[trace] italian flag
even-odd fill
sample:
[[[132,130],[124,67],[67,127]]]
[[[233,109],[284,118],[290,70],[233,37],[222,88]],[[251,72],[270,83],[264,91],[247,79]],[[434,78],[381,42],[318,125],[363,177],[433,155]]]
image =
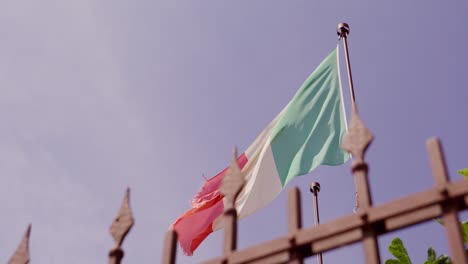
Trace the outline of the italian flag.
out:
[[[267,126],[247,149],[239,156],[237,161],[246,182],[236,201],[236,208],[240,219],[264,207],[274,199],[291,180],[297,176],[307,174],[320,165],[339,165],[345,163],[350,156],[341,149],[342,137],[346,130],[346,119],[339,76],[338,51],[338,46],[322,62],[313,73],[309,76],[289,103]],[[175,221],[171,227],[177,232],[179,242],[184,252],[188,255],[192,255],[194,251],[207,236],[214,231],[222,228],[221,217],[224,211],[223,196],[219,189],[227,168],[206,182],[202,188],[192,201],[192,208]]]

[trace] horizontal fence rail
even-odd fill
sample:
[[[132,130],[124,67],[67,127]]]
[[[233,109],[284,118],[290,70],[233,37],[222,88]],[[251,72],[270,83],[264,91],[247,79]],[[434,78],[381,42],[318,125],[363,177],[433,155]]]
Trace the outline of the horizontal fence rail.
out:
[[[365,230],[370,227],[377,235],[381,235],[433,219],[444,215],[444,211],[455,205],[458,210],[468,209],[468,181],[463,180],[445,185],[447,191],[436,188],[408,196],[404,198],[371,208],[364,212],[343,217],[327,223],[314,227],[303,229],[291,234],[245,249],[235,252],[228,256],[219,257],[203,263],[256,263],[261,260],[274,257],[279,259],[281,255],[286,262],[290,256],[299,254],[305,257],[331,250],[360,241],[365,237]],[[289,193],[299,192],[298,188],[292,188]],[[453,263],[467,263],[462,261]],[[274,263],[285,263],[280,261]]]

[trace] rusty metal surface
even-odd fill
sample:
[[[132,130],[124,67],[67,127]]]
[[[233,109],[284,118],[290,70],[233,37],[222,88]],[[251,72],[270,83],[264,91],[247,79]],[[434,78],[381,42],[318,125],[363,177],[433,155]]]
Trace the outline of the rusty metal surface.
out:
[[[110,228],[110,233],[113,238],[115,243],[109,252],[109,264],[120,264],[125,252],[121,248],[122,243],[134,224],[134,220],[130,206],[130,190],[131,189],[127,188],[125,195],[117,216],[114,220]]]
[[[432,138],[427,141],[427,148],[436,188],[438,187],[441,193],[447,201],[444,207],[443,219],[449,243],[452,261],[455,263],[468,263],[468,259],[465,250],[463,237],[460,226],[457,212],[460,208],[457,202],[450,199],[446,186],[449,181],[445,160],[439,138]]]
[[[463,236],[462,237],[460,226],[460,222],[456,211],[449,211],[443,215],[443,219],[450,248],[450,255],[452,259],[453,263],[468,263],[467,256],[465,252]]]
[[[347,231],[343,232],[336,235],[333,235],[328,238],[312,242],[311,246],[312,248],[312,253],[324,252],[333,249],[348,245],[360,240],[364,237],[363,230],[361,229],[354,229]]]
[[[319,226],[315,226],[302,229],[301,231],[297,233],[296,240],[298,244],[309,244],[326,238],[338,234],[343,233],[350,230],[362,227],[364,223],[362,219],[359,215],[355,214],[351,214],[334,220],[329,222],[323,223]]]
[[[434,175],[443,179],[438,179],[434,188],[407,196],[375,207],[370,203],[368,207],[356,214],[349,215],[317,226],[303,229],[297,229],[297,216],[294,216],[296,210],[300,210],[300,197],[296,189],[292,189],[289,194],[290,199],[288,203],[289,212],[294,215],[289,217],[288,235],[248,248],[233,252],[226,256],[213,259],[204,263],[255,263],[284,254],[291,256],[299,252],[303,258],[361,241],[365,250],[366,263],[380,263],[380,259],[376,237],[394,231],[427,221],[432,221],[435,217],[443,216],[446,223],[447,233],[454,263],[466,263],[462,240],[456,212],[463,210],[468,208],[468,181],[463,179],[449,183],[446,171],[440,168],[445,168],[443,154],[440,147],[440,142],[435,143],[428,143],[429,154],[432,161]],[[359,172],[363,175],[367,175],[367,168],[362,166],[354,172]],[[295,263],[294,259],[290,259],[291,263]],[[311,250],[304,250],[308,246]]]
[[[353,158],[352,171],[354,177],[356,193],[356,209],[360,209],[359,213],[363,221],[367,222],[367,210],[372,207],[372,199],[368,177],[368,166],[364,159],[365,154],[373,139],[373,135],[369,129],[365,126],[357,111],[357,107],[355,102],[354,93],[347,41],[347,36],[349,32],[349,26],[344,23],[338,24],[338,33],[344,42],[346,61],[350,91],[352,98],[352,110],[351,119],[348,130],[343,140],[342,148],[351,154]],[[362,239],[366,263],[380,263],[379,246],[378,248],[377,232],[370,225],[365,224],[362,229],[364,236]]]
[[[292,264],[303,263],[301,262],[297,262],[298,260],[289,261],[289,256],[290,255],[285,252],[280,252],[282,253],[273,254],[261,259],[259,259],[255,260],[249,263],[254,264],[278,264],[285,263]]]
[[[431,138],[426,141],[426,146],[429,157],[430,163],[432,170],[435,186],[442,186],[446,184],[449,180],[446,167],[445,160],[442,149],[440,141],[438,138]]]
[[[360,163],[357,169],[354,165],[353,170],[356,192],[356,209],[360,210],[361,212],[365,212],[366,209],[372,206],[373,202],[372,203],[372,198],[370,190],[369,179],[368,181],[367,163]]]
[[[177,239],[177,233],[173,230],[168,230],[170,231],[166,232],[164,245],[163,254],[162,264],[175,264],[176,262]]]
[[[351,120],[349,126],[348,131],[343,139],[342,148],[352,154],[354,160],[353,164],[358,165],[364,162],[364,155],[367,149],[371,143],[373,139],[373,135],[370,131],[364,124],[357,111],[356,107],[353,107],[352,112]]]
[[[236,250],[237,246],[237,213],[235,209],[234,208],[230,208],[225,211],[223,216],[224,230],[224,244],[223,251],[224,255],[228,255],[232,252]]]
[[[295,187],[292,187],[288,192],[288,230],[289,234],[293,235],[302,228],[302,216],[301,205],[300,192],[299,188]]]
[[[248,248],[241,251],[235,252],[228,256],[228,263],[246,263],[261,259],[271,255],[275,255],[281,253],[289,253],[290,241],[288,237],[282,237],[282,238],[271,240],[264,243],[260,245]]]
[[[228,209],[234,208],[235,201],[242,188],[244,185],[245,181],[237,162],[237,148],[234,147],[232,160],[229,168],[222,182],[220,189],[221,193],[225,196],[225,210],[230,210]]]
[[[124,253],[124,251],[119,247],[114,246],[109,252],[109,264],[120,264],[122,259],[123,259]]]
[[[223,179],[220,189],[221,192],[224,196],[224,212],[223,216],[224,234],[224,244],[223,251],[224,255],[228,255],[232,252],[236,250],[237,244],[237,212],[235,209],[235,202],[237,198],[245,183],[245,180],[238,165],[237,160],[237,149],[234,147],[232,160],[227,172]]]
[[[431,218],[436,218],[442,214],[442,208],[438,205],[432,205],[425,208],[419,209],[415,211],[409,211],[404,214],[395,216],[391,216],[385,220],[385,226],[384,226],[387,231],[400,229],[406,226],[411,223],[418,223]]]
[[[116,244],[120,246],[128,233],[134,224],[134,220],[130,206],[130,190],[131,189],[127,188],[124,199],[120,208],[117,216],[114,220],[110,228],[110,232]]]
[[[377,264],[381,263],[380,260],[380,254],[378,242],[375,232],[372,230],[368,230],[369,233],[364,235],[364,237],[362,240],[362,244],[364,248],[365,254],[365,263],[370,264]]]
[[[290,236],[290,242],[292,250],[289,253],[289,264],[303,264],[303,258],[301,252],[293,249],[296,245],[295,236],[298,231],[302,228],[302,214],[301,207],[300,190],[296,187],[289,189],[288,196],[288,233]]]
[[[29,263],[30,259],[29,248],[29,240],[31,232],[31,225],[29,225],[17,249],[13,255],[8,262],[8,264],[25,264]]]
[[[439,216],[437,212],[442,213],[448,199],[456,201],[464,201],[468,196],[468,181],[463,179],[456,182],[446,184],[448,189],[452,189],[456,188],[457,192],[449,193],[447,197],[435,195],[440,189],[436,187],[432,189],[408,196],[404,198],[381,205],[369,208],[366,215],[367,219],[364,221],[361,214],[352,214],[327,223],[323,223],[316,227],[311,227],[299,230],[294,237],[296,246],[292,249],[290,241],[292,235],[286,235],[282,237],[231,253],[226,263],[250,263],[256,260],[283,252],[291,252],[291,250],[299,250],[303,253],[307,253],[303,257],[311,256],[320,251],[325,252],[343,246],[361,241],[365,236],[364,229],[369,228],[374,230],[376,235],[381,235],[427,221],[433,221],[434,218]],[[216,258],[203,263],[222,263],[220,258]],[[312,246],[313,252],[302,251],[303,246]],[[462,203],[460,210],[468,209],[468,204]],[[422,203],[422,199],[426,196],[430,197],[429,201]],[[418,217],[411,216],[420,212]],[[384,228],[389,225],[392,228]],[[389,208],[393,209],[388,213]]]

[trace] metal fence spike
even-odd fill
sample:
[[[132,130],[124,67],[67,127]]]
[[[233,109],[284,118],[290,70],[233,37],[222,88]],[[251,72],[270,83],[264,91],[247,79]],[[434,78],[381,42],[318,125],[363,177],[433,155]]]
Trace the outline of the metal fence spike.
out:
[[[222,182],[220,189],[221,193],[225,196],[228,207],[224,209],[226,210],[234,207],[234,203],[244,184],[244,180],[237,162],[237,148],[234,148],[232,161],[228,170]]]
[[[356,164],[364,161],[364,155],[366,151],[373,139],[373,135],[369,129],[365,126],[358,113],[356,108],[353,106],[351,121],[347,132],[343,140],[342,148],[352,154]]]
[[[134,220],[130,206],[130,190],[131,189],[127,188],[125,196],[117,216],[114,220],[110,228],[110,232],[115,241],[116,245],[120,246],[128,233],[134,224]]]
[[[26,231],[20,244],[14,254],[9,261],[8,264],[28,264],[30,260],[29,247],[29,241],[31,230],[31,225],[30,223]]]

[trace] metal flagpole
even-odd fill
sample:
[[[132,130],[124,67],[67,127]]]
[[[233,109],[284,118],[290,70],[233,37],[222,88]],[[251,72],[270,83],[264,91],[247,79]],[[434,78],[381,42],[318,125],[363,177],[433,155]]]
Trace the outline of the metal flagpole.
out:
[[[356,104],[348,50],[347,37],[349,33],[349,25],[345,23],[340,23],[337,27],[337,32],[341,39],[343,39],[347,68],[352,107],[351,119],[347,133],[343,139],[342,148],[352,155],[353,160],[352,167],[352,172],[354,177],[356,193],[356,208],[362,208],[363,211],[372,207],[372,198],[369,186],[368,173],[368,165],[365,160],[364,157],[366,151],[373,139],[373,134],[365,126],[358,113]],[[362,242],[364,248],[366,259],[366,263],[380,263],[380,256],[377,235],[374,230],[368,230],[364,232],[364,236]],[[365,219],[365,212],[363,215],[363,219]]]
[[[319,225],[320,222],[319,217],[318,197],[318,193],[320,190],[320,184],[317,182],[312,182],[310,185],[310,191],[313,193],[314,197],[314,204],[315,222],[315,226]],[[317,260],[319,264],[323,264],[322,254],[318,252],[317,256]]]
[[[340,39],[342,39],[344,48],[346,64],[350,95],[351,99],[352,112],[357,114],[357,107],[355,99],[355,95],[352,75],[349,54],[347,38],[350,31],[350,28],[348,24],[343,22],[344,23],[339,23],[337,26],[337,33]],[[356,204],[354,209],[352,210],[355,214],[360,205],[359,202],[359,188],[359,184],[355,178],[355,196]]]
[[[347,37],[350,31],[349,26],[347,23],[339,23],[337,27],[337,34],[339,35],[342,40],[343,38],[344,47],[346,62],[347,71],[349,84],[350,93],[352,106],[354,108],[356,107],[355,100],[355,95],[352,76],[348,48]]]

